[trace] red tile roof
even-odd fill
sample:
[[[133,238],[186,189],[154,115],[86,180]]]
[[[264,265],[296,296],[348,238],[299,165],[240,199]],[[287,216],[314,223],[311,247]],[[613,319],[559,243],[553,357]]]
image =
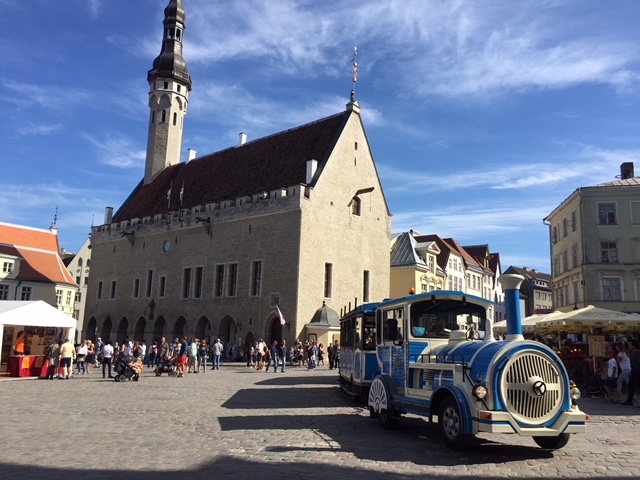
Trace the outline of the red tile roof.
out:
[[[165,168],[151,183],[145,185],[141,182],[131,194],[114,216],[113,221],[117,222],[154,215],[237,198],[305,183],[307,160],[317,160],[319,172],[329,156],[347,121],[352,112],[346,111],[339,114],[234,147],[210,154],[190,161]],[[179,197],[182,189],[183,193],[182,204]]]
[[[20,270],[18,278],[23,280],[38,281],[46,281],[76,285],[74,280],[66,269],[59,254],[58,236],[51,231],[21,226],[0,223],[0,253],[22,258]]]

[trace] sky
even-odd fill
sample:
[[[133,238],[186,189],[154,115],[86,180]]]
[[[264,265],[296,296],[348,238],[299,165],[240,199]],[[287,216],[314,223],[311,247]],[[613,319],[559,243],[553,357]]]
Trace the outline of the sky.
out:
[[[183,52],[193,81],[183,139],[183,161],[191,147],[201,156],[238,144],[238,132],[247,132],[249,141],[344,111],[352,86],[352,63],[356,46],[359,72],[356,93],[370,145],[393,218],[393,232],[414,231],[454,238],[462,245],[488,244],[492,252],[500,254],[503,270],[512,265],[550,272],[548,228],[542,220],[578,188],[616,180],[622,162],[636,162],[636,172],[640,166],[640,99],[640,1],[546,0],[524,2],[508,0],[362,0],[358,2],[331,0],[184,0],[187,16]],[[105,207],[119,207],[143,176],[149,117],[147,72],[161,47],[165,0],[0,0],[4,27],[0,31],[0,222],[48,229],[55,218],[61,247],[74,253],[87,240],[91,225],[103,224]]]

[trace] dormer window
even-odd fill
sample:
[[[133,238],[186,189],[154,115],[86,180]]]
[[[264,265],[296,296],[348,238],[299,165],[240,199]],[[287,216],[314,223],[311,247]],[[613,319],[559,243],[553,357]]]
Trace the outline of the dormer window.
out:
[[[353,197],[351,203],[351,214],[353,215],[360,216],[361,214],[361,200],[357,197]]]

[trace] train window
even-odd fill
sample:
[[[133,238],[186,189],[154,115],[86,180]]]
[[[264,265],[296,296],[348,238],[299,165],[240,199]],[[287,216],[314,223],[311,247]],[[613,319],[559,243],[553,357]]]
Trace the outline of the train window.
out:
[[[403,307],[383,311],[384,332],[384,341],[391,341],[395,342],[403,340],[403,327],[402,317]]]
[[[410,316],[410,333],[413,338],[448,338],[451,331],[472,328],[477,330],[484,328],[484,321],[486,314],[484,307],[462,301],[445,299],[441,300],[430,300],[417,302],[411,305]]]

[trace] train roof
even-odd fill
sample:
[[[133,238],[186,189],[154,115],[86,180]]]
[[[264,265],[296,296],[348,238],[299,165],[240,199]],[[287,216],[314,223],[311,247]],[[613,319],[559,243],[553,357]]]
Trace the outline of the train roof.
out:
[[[474,302],[486,305],[494,305],[493,301],[484,298],[458,291],[439,290],[435,291],[409,295],[392,299],[386,299],[378,304],[377,306],[382,306],[392,304],[398,302],[402,302],[410,300],[412,301],[430,299],[455,299],[457,300],[468,299]]]
[[[369,303],[362,304],[343,315],[343,319],[354,314],[362,312],[363,313],[374,313],[376,309],[382,302],[373,302]]]

